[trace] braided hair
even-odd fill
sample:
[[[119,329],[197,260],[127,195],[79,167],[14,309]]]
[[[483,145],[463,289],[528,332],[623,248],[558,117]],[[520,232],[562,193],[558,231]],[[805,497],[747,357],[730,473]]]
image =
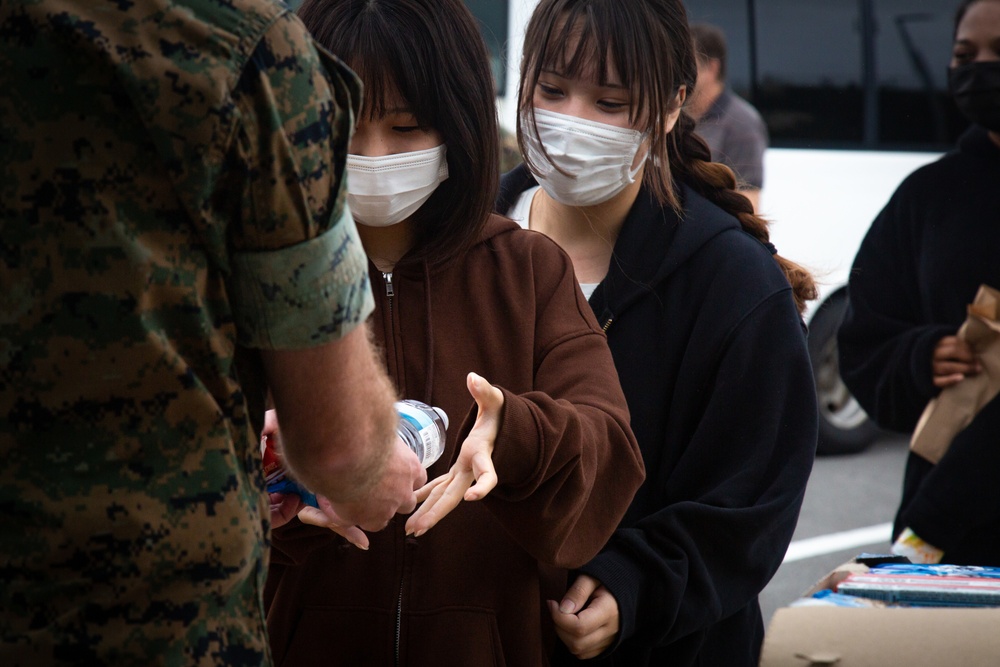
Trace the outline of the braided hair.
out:
[[[793,289],[793,295],[800,314],[804,312],[807,301],[817,298],[816,285],[809,271],[800,265],[777,254],[769,240],[768,221],[755,214],[751,201],[736,190],[737,182],[734,172],[723,164],[711,161],[710,149],[703,139],[695,133],[695,121],[683,109],[672,132],[672,147],[670,151],[669,172],[660,176],[670,178],[671,174],[717,206],[736,218],[745,232],[770,248],[774,257]]]
[[[541,0],[531,16],[525,37],[518,104],[519,112],[530,122],[534,122],[533,93],[543,69],[554,70],[569,78],[579,77],[585,69],[592,66],[605,86],[612,63],[630,94],[629,121],[634,124],[642,120],[651,144],[642,183],[660,204],[682,212],[675,187],[676,178],[737,219],[746,232],[771,248],[767,221],[755,214],[749,200],[737,191],[735,174],[727,167],[712,161],[709,147],[695,132],[695,122],[683,107],[672,130],[665,120],[682,105],[685,90],[689,97],[696,85],[697,65],[686,12],[680,0]],[[805,268],[774,253],[775,261],[779,264],[792,288],[799,314],[817,294],[814,280]],[[520,125],[517,137],[522,154],[526,154]]]

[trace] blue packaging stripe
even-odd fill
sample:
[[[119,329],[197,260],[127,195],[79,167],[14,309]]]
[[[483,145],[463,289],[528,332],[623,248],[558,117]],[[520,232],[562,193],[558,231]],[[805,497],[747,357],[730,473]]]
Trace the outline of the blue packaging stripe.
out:
[[[267,491],[270,493],[294,494],[299,495],[303,502],[307,505],[318,508],[318,502],[315,495],[302,487],[292,480],[286,477],[271,483],[267,485]]]

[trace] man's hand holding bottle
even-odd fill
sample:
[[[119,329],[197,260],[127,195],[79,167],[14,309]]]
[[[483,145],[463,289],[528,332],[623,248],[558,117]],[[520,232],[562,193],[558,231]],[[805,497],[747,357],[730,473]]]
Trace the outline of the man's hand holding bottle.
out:
[[[278,528],[297,516],[304,523],[330,529],[360,548],[368,549],[368,539],[362,530],[381,531],[397,513],[409,514],[417,505],[416,491],[426,483],[427,475],[415,453],[397,436],[380,478],[362,497],[350,502],[332,503],[321,495],[316,496],[316,506],[307,505],[300,493],[269,493],[272,526]],[[277,415],[273,409],[266,413],[262,439],[271,438],[278,455],[281,451],[281,438]]]

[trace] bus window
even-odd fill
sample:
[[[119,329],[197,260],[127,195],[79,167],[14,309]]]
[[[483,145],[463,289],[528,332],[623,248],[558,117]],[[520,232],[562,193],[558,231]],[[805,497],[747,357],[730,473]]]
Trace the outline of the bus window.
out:
[[[949,148],[966,125],[947,93],[947,65],[951,55],[953,19],[957,2],[937,0],[914,3],[909,0],[881,0],[875,4],[875,18],[880,37],[877,41],[876,61],[879,74],[879,141],[883,145],[910,147],[914,145]]]
[[[857,27],[856,5],[825,0],[770,0],[758,4],[758,68],[754,103],[760,108],[771,133],[772,145],[788,145],[800,142],[812,145],[861,143],[863,125],[861,48]]]
[[[758,108],[767,123],[773,147],[797,147],[942,150],[952,145],[965,124],[947,95],[946,68],[950,55],[954,0],[923,0],[915,10],[911,0],[857,0],[852,2],[823,0],[691,0],[686,3],[692,21],[708,21],[725,30],[729,43],[729,84]]]

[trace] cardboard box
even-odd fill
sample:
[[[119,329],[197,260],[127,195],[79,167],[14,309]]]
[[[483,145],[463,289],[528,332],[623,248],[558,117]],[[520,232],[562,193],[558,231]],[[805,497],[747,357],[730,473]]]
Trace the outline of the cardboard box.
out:
[[[1000,608],[851,608],[829,607],[786,607],[776,611],[766,633],[760,660],[760,667],[809,667],[813,666],[860,667],[1000,667]],[[851,562],[837,568],[804,593],[806,597],[824,588],[832,589],[851,572],[867,572],[868,567]]]

